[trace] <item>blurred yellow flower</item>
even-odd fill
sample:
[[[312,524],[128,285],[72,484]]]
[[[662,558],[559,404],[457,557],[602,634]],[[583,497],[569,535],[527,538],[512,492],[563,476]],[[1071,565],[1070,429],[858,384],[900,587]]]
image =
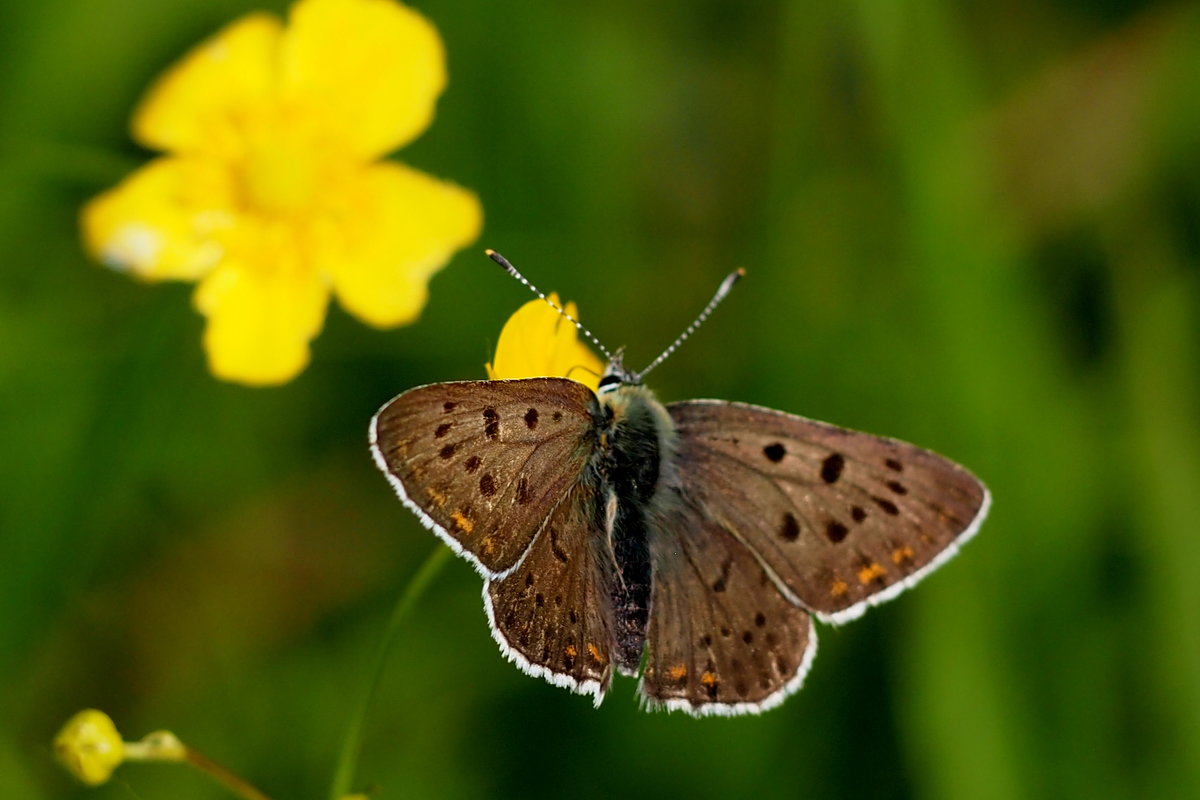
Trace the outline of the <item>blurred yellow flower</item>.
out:
[[[133,137],[142,144],[167,152],[83,208],[82,227],[87,250],[110,266],[147,280],[198,280],[194,304],[207,319],[204,341],[211,371],[222,379],[261,385],[287,382],[308,364],[310,342],[321,329],[331,293],[351,314],[382,328],[414,321],[427,299],[427,281],[456,251],[477,238],[483,220],[479,201],[472,192],[380,157],[417,137],[432,121],[435,101],[445,85],[444,51],[436,28],[418,13],[392,0],[298,0],[286,23],[258,12],[233,23],[178,62],[149,90],[132,119]]]
[[[94,709],[87,709],[76,714],[67,722],[54,739],[54,749],[57,757],[67,770],[79,780],[89,785],[100,785],[107,781],[113,772],[124,760],[124,744],[111,718],[102,712]]]
[[[511,316],[502,329],[497,345],[494,363],[485,365],[490,379],[512,379],[532,377],[567,377],[584,384],[596,391],[605,364],[578,337],[577,327],[540,299],[535,299],[525,304]],[[568,315],[578,320],[576,305],[572,303],[561,306],[558,295],[552,292],[548,296],[550,300],[564,309]]]

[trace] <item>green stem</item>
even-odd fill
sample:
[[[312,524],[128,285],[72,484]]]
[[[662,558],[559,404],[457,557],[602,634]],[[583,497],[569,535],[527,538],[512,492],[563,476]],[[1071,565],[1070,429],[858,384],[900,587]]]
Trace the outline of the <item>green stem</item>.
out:
[[[187,747],[184,760],[198,769],[204,772],[225,786],[235,794],[247,800],[270,800],[270,798],[248,782],[225,767],[192,748]]]
[[[363,693],[355,709],[342,746],[330,792],[330,800],[338,800],[348,794],[354,778],[360,753],[364,722],[381,679],[388,656],[402,622],[451,555],[451,549],[439,544],[424,562],[413,577],[397,602],[376,655],[374,666]]]

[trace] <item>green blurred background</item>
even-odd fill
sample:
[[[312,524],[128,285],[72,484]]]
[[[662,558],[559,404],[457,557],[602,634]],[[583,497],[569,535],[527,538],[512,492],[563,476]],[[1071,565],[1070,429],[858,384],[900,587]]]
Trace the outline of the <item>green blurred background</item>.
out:
[[[396,598],[437,543],[396,500],[366,453],[366,421],[387,398],[418,383],[480,377],[503,320],[529,295],[482,257],[484,245],[503,251],[538,284],[579,302],[585,323],[641,367],[687,324],[734,265],[750,275],[702,331],[653,376],[660,398],[736,398],[911,440],[960,460],[990,484],[996,502],[979,538],[919,589],[841,629],[821,629],[821,653],[802,693],[761,718],[699,720],[637,711],[632,680],[619,680],[602,708],[522,674],[502,660],[488,634],[475,573],[457,560],[444,569],[401,632],[367,727],[359,784],[393,797],[1198,797],[1200,785],[1200,6],[1179,2],[883,2],[615,2],[596,4],[423,0],[447,44],[451,82],[433,127],[399,158],[479,191],[488,216],[483,238],[436,277],[419,324],[380,333],[333,309],[305,374],[270,391],[216,383],[205,370],[190,285],[143,285],[87,262],[75,220],[81,203],[148,159],[125,131],[140,91],[188,48],[247,10],[285,4],[167,0],[8,0],[0,33],[0,565],[0,798],[226,798],[225,793],[182,767],[126,765],[105,788],[82,789],[53,764],[49,739],[77,708],[105,708],[129,739],[164,726],[280,798],[324,798],[348,719]]]

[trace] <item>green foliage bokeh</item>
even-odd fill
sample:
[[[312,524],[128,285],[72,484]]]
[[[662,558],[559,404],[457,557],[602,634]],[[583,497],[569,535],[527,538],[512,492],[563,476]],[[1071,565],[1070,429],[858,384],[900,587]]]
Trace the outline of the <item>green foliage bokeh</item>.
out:
[[[323,798],[349,715],[394,600],[436,542],[396,500],[366,454],[366,421],[389,396],[421,383],[479,377],[504,320],[528,295],[480,254],[494,246],[541,286],[576,301],[589,328],[641,367],[691,320],[724,274],[742,264],[749,276],[707,325],[653,376],[660,398],[734,398],[911,440],[963,461],[992,487],[994,513],[964,553],[919,588],[842,629],[821,628],[821,650],[803,692],[761,718],[698,720],[637,710],[632,680],[619,680],[601,709],[504,664],[487,632],[476,575],[461,561],[444,570],[401,634],[368,722],[359,776],[383,797],[1200,797],[1200,551],[1196,498],[1200,487],[1200,8],[1177,2],[688,2],[577,4],[428,0],[417,5],[443,32],[451,77],[434,125],[401,158],[478,191],[487,213],[484,237],[435,278],[420,322],[384,333],[332,311],[308,370],[288,386],[263,391],[216,383],[205,370],[190,285],[142,285],[86,261],[75,228],[80,204],[147,159],[129,140],[126,121],[142,89],[189,47],[257,4],[236,1],[57,0],[5,5],[0,64],[0,797],[223,798],[222,790],[182,768],[127,766],[103,789],[78,788],[53,762],[49,742],[59,723],[86,705],[106,709],[129,738],[164,726],[279,798]]]

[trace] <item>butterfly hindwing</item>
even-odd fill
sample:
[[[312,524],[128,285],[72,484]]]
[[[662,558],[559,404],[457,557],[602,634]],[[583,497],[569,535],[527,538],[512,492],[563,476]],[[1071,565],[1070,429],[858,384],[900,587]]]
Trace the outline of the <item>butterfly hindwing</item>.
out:
[[[611,571],[600,549],[604,540],[598,521],[595,490],[581,484],[575,486],[549,517],[522,562],[506,578],[489,581],[483,595],[494,637],[504,653],[525,671],[580,693],[593,694],[598,705],[610,683],[614,642],[611,602]]]
[[[654,581],[647,641],[648,655],[639,690],[648,703],[699,715],[753,713],[772,707],[799,688],[815,654],[816,638],[810,615],[784,597],[752,552],[732,535],[688,500],[686,484],[680,497],[666,508],[651,536]]]
[[[412,389],[387,403],[371,421],[371,446],[374,457],[403,501],[460,554],[464,554],[486,576],[495,577],[511,570],[528,548],[543,522],[576,482],[595,445],[593,434],[596,399],[590,389],[576,382],[555,377],[522,380],[445,383]]]
[[[667,406],[677,428],[680,478],[706,513],[745,542],[797,600],[825,621],[842,622],[913,584],[949,556],[978,529],[991,499],[985,487],[967,471],[943,457],[909,444],[858,432],[759,407],[719,401],[689,401]]]

